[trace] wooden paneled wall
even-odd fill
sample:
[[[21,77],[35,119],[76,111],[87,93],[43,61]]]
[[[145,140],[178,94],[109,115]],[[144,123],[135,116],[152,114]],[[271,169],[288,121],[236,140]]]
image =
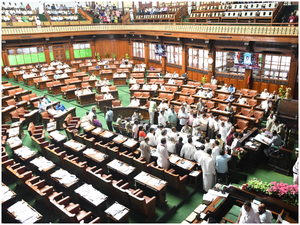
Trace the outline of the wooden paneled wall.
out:
[[[182,68],[180,67],[181,68],[170,66],[167,65],[166,67],[166,71],[170,72],[168,73],[173,73],[175,70],[177,74],[178,73],[180,76],[182,73]]]
[[[109,58],[111,58],[113,53],[115,53],[116,54],[116,58],[117,60],[121,58],[126,56],[126,53],[129,54],[130,58],[132,57],[130,54],[131,48],[130,50],[131,47],[128,42],[128,40],[110,39],[97,39],[95,42],[95,49],[96,53],[100,53],[100,55],[102,59],[105,58],[105,54],[108,53],[109,53]]]

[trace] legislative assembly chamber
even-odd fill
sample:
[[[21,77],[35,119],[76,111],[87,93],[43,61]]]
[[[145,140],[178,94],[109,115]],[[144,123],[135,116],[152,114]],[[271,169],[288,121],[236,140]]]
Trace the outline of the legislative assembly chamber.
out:
[[[2,223],[186,223],[298,223],[298,177],[299,169],[298,146],[298,35],[298,2],[278,1],[77,1],[42,1],[5,1],[1,3],[2,17],[1,39],[2,49],[1,65],[2,115],[2,171],[1,175]]]

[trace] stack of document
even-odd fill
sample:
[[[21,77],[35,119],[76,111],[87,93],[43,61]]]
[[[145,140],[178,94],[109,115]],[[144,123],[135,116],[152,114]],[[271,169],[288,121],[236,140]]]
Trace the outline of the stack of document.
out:
[[[103,129],[99,127],[95,129],[94,128],[93,133],[97,134],[101,132]]]
[[[94,126],[90,124],[87,125],[83,127],[84,130],[88,130],[94,128]]]
[[[174,164],[181,159],[181,158],[176,155],[173,155],[173,153],[169,159],[170,162]]]
[[[190,169],[188,168],[192,167],[193,164],[189,161],[187,160],[182,160],[181,162],[177,164],[178,166],[184,169]]]
[[[67,138],[65,137],[67,136],[65,136],[58,131],[53,131],[48,134],[57,141],[61,141]]]
[[[83,150],[83,154],[88,155],[93,155],[97,153],[97,151],[91,148],[87,148],[84,152]]]
[[[20,135],[19,134],[19,127],[14,127],[16,128],[10,128],[9,131],[9,137],[12,137]]]
[[[12,146],[12,147],[17,146],[22,144],[22,141],[19,137],[15,136],[17,137],[12,137],[8,139],[7,138],[7,143]]]
[[[75,175],[71,174],[67,171],[62,169],[60,169],[58,170],[51,175],[53,177],[59,179],[59,183],[64,184],[70,184],[78,180],[78,179]]]
[[[87,184],[83,184],[83,185],[76,189],[75,192],[94,204],[96,206],[97,206],[103,202],[103,201],[107,199],[107,196],[103,194],[92,186],[92,185]]]
[[[158,154],[156,149],[155,148],[151,148],[151,156],[158,157]]]
[[[194,211],[194,212],[199,213],[203,212],[206,208],[207,206],[204,204],[200,204]]]
[[[194,177],[198,176],[200,172],[195,170],[192,171],[192,173],[191,171],[189,175]]]
[[[217,197],[217,196],[224,197],[226,198],[229,194],[228,193],[222,194],[222,192],[220,191],[216,191],[212,189],[209,189],[208,191],[208,195],[209,194],[213,195]]]
[[[17,121],[17,122],[12,123],[11,128],[18,127],[19,127],[19,126],[21,123],[21,121]]]
[[[109,137],[113,136],[113,133],[108,131],[106,131],[104,135],[103,136],[103,137],[107,138],[111,138]]]
[[[2,202],[4,202],[10,199],[14,194],[9,188],[9,187],[6,186],[2,184],[1,189],[2,198]]]
[[[88,120],[84,122],[82,120],[81,127],[85,128],[86,126],[90,126],[90,124]]]
[[[152,177],[148,182],[148,184],[158,187],[159,186],[162,184],[166,184],[166,182],[162,180]]]
[[[122,135],[118,135],[118,136],[113,139],[113,140],[118,141],[122,141],[127,138],[122,137],[124,136]]]
[[[78,150],[86,147],[85,146],[85,145],[82,144],[78,142],[75,142],[73,139],[65,143],[65,145],[71,148],[77,149]]]
[[[120,161],[115,159],[116,160],[111,161],[108,165],[117,170],[123,173],[128,175],[129,174],[136,168],[131,166],[130,166]]]
[[[143,172],[139,173],[136,177],[133,178],[141,182],[144,182],[145,183],[151,179],[151,176],[148,174],[142,171]]]
[[[56,129],[56,122],[50,122],[48,123],[47,124],[47,130]]]
[[[134,146],[132,145],[138,144],[136,143],[138,142],[133,139],[129,139],[122,144],[129,146]]]
[[[20,148],[16,150],[15,149],[15,154],[25,159],[29,157],[34,155],[35,153],[36,152],[32,150],[26,146],[24,146]]]
[[[129,212],[129,209],[128,209],[122,205],[120,205],[120,204],[116,202],[117,203],[115,203],[106,210],[105,209],[105,213],[110,215],[117,220],[119,220],[125,215]]]
[[[41,171],[45,169],[47,169],[53,166],[54,164],[53,162],[48,160],[44,157],[41,157],[33,159],[30,163],[36,166],[37,168],[38,166],[38,170]]]
[[[16,220],[20,221],[22,223],[28,224],[32,224],[38,220],[39,214],[30,207],[29,206],[26,202],[22,201],[18,201],[20,202],[17,202],[8,208],[8,210],[10,213],[14,213]]]

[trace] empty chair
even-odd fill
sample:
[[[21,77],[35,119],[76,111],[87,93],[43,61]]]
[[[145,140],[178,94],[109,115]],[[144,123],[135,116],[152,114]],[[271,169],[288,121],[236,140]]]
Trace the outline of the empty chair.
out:
[[[47,155],[47,152],[45,148],[50,145],[49,141],[47,141],[46,142],[45,137],[42,136],[42,133],[41,133],[31,136],[33,143],[33,144],[38,151],[44,155]]]
[[[122,107],[121,100],[115,100],[113,101],[112,102],[112,107],[114,108],[118,107]]]
[[[215,107],[215,102],[209,101],[206,103],[207,112],[210,112],[211,109]]]
[[[133,210],[137,211],[143,214],[149,218],[157,213],[155,211],[156,198],[155,196],[151,197],[151,198],[147,196],[143,195],[143,191],[142,190],[135,194],[131,194],[133,193],[129,192],[129,197],[131,205]]]
[[[254,118],[256,118],[256,123],[260,123],[261,122],[263,118],[264,112],[260,111],[254,111],[253,114]]]
[[[86,170],[87,164],[86,160],[85,162],[79,162],[79,157],[78,157],[71,155],[66,155],[64,158],[65,163],[68,170],[68,171],[72,171],[72,173],[76,175],[76,176],[82,180],[86,180],[87,175],[86,174]]]
[[[251,110],[246,108],[242,108],[240,113],[237,114],[240,115],[241,115],[249,117],[251,116]]]
[[[136,169],[137,173],[138,173],[142,171],[148,172],[147,163],[145,159],[140,157],[140,158],[137,159],[135,156],[133,159],[133,165]]]
[[[113,183],[113,187],[116,199],[122,204],[123,204],[128,207],[132,207],[131,206],[129,198],[129,193],[132,193],[133,195],[139,192],[141,190],[139,189],[136,190],[129,188],[129,183],[122,184],[123,182],[123,180],[119,180],[118,182]]]
[[[257,100],[255,99],[252,99],[248,100],[249,105],[253,108],[254,107],[257,105]]]
[[[236,125],[235,123],[236,131],[237,132],[239,132],[244,133],[245,131],[248,127],[248,125],[249,121],[238,119]]]
[[[149,165],[148,163],[149,167],[149,173],[155,176],[156,177],[161,178],[159,179],[165,180],[165,176],[164,169],[158,166],[153,165],[155,164],[155,162],[151,162]]]
[[[65,167],[65,161],[63,159],[66,155],[66,151],[61,151],[59,147],[55,147],[53,144],[46,147],[45,148],[45,149],[47,153],[47,159],[51,160],[52,162],[61,167]]]
[[[65,123],[67,127],[71,125],[73,125],[77,128],[75,129],[78,129],[81,123],[80,118],[81,117],[73,117],[71,113],[65,118],[64,123]]]
[[[185,175],[182,177],[179,176],[179,174],[174,174],[175,170],[173,169],[171,169],[168,171],[165,170],[165,179],[168,183],[169,186],[179,191],[180,194],[186,190],[186,185],[187,177],[189,176]]]
[[[27,185],[25,184],[26,180],[30,179],[33,176],[32,171],[27,171],[25,166],[24,166],[19,163],[14,163],[16,164],[9,165],[6,167],[10,178],[20,186],[22,186],[26,188],[27,190]]]
[[[45,137],[45,129],[44,131],[43,126],[35,126],[33,122],[31,122],[28,126],[28,128],[27,129],[30,135],[30,136],[34,136],[34,137],[38,136],[39,137]]]
[[[132,166],[134,165],[133,158],[134,157],[132,152],[130,153],[129,154],[126,150],[125,152],[120,153],[120,160],[125,163]]]

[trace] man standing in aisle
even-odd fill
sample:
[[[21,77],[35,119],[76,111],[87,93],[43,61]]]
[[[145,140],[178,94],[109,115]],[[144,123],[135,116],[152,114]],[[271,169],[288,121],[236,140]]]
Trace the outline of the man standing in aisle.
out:
[[[113,116],[113,112],[111,108],[112,107],[108,107],[108,110],[105,116],[106,122],[109,130],[112,131],[113,131],[112,128]]]
[[[213,187],[215,184],[215,177],[216,173],[215,164],[211,156],[212,150],[210,149],[208,149],[206,155],[202,157],[198,163],[201,167],[203,175],[203,190],[207,192],[208,192],[209,189],[213,188]]]
[[[152,98],[150,101],[149,107],[148,112],[149,110],[150,122],[152,124],[154,124],[154,119],[155,111],[158,111],[158,108],[155,100]]]

